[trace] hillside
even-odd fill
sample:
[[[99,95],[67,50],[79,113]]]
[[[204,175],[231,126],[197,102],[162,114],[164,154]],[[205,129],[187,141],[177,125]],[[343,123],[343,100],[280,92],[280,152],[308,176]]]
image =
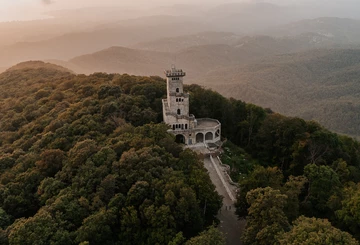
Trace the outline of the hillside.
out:
[[[213,228],[222,200],[215,190],[199,156],[175,143],[175,137],[167,133],[168,127],[162,123],[161,99],[166,95],[166,83],[161,77],[139,77],[127,75],[97,73],[89,76],[73,74],[57,66],[35,62],[28,62],[10,69],[0,75],[0,240],[2,244],[61,244],[135,244],[209,244],[216,239],[216,244],[224,245],[223,234]],[[215,92],[204,89],[197,85],[189,85],[184,88],[190,93],[190,111],[200,117],[216,118],[222,122],[222,134],[228,141],[224,148],[233,175],[238,176],[241,192],[237,199],[237,214],[241,217],[248,216],[243,241],[256,239],[266,244],[261,234],[275,243],[279,240],[291,241],[295,235],[302,240],[310,239],[299,234],[297,227],[301,227],[306,219],[303,215],[314,217],[308,223],[323,225],[310,228],[321,244],[330,239],[336,244],[339,240],[358,245],[352,235],[359,239],[357,199],[360,188],[356,185],[360,180],[360,143],[350,138],[332,133],[316,123],[283,116],[257,106],[233,99],[227,99]],[[253,212],[259,205],[265,216],[257,216],[258,212]],[[276,230],[268,230],[267,224],[279,224]],[[353,209],[356,213],[355,217],[348,218]],[[332,186],[331,190],[324,191],[324,186]],[[294,229],[289,226],[293,220]]]
[[[335,41],[340,44],[351,44],[360,42],[360,20],[343,18],[329,17],[321,17],[323,18],[308,19],[299,21],[284,25],[280,27],[268,30],[266,33],[274,35],[283,36],[292,36],[310,32],[319,34],[324,35],[331,38]]]
[[[171,63],[172,55],[169,53],[131,49],[122,47],[113,47],[95,53],[72,58],[68,63],[72,65],[76,65],[80,70],[76,71],[80,73],[106,72],[111,73],[125,73],[139,75],[159,75],[163,72],[158,68],[167,66],[165,65]]]
[[[360,50],[319,50],[285,55],[279,55],[271,59],[265,60],[256,64],[228,68],[212,72],[203,77],[199,83],[212,88],[226,96],[240,99],[266,107],[287,115],[298,116],[310,120],[315,120],[329,128],[338,132],[358,137],[360,136],[360,119],[357,114],[360,107],[359,71],[360,67]]]
[[[224,3],[214,7],[203,14],[204,18],[208,20],[217,30],[227,31],[244,34],[258,34],[269,28],[285,23],[290,23],[298,19],[298,11],[290,7],[286,7],[266,2],[250,2]]]
[[[66,60],[77,56],[95,52],[113,46],[127,46],[142,41],[149,41],[164,37],[168,37],[180,35],[187,35],[201,31],[207,28],[201,23],[188,18],[184,19],[176,16],[153,16],[127,20],[123,20],[99,25],[88,30],[70,32],[57,36],[37,41],[23,41],[4,46],[0,46],[0,66],[10,66],[26,60],[38,60],[59,59]],[[186,30],[180,26],[190,26]],[[172,29],[178,29],[178,32],[173,32]]]
[[[128,73],[140,75],[161,75],[164,68],[171,64],[175,63],[188,71],[192,79],[218,67],[224,67],[245,62],[250,57],[241,55],[242,51],[231,46],[219,44],[217,45],[207,45],[191,47],[176,53],[172,53],[132,49],[121,47],[114,47],[91,54],[73,58],[69,62],[66,66],[71,68],[73,64],[80,70],[74,70],[79,73],[105,72]]]
[[[216,44],[223,44],[232,45],[242,37],[230,32],[202,32],[192,35],[178,36],[174,37],[158,39],[150,42],[141,42],[130,47],[136,49],[157,51],[164,52],[178,52],[185,49],[195,46],[209,45]]]
[[[166,244],[174,240],[186,241],[216,221],[214,217],[221,206],[221,197],[216,193],[202,162],[193,152],[183,150],[167,132],[167,125],[157,123],[161,114],[161,100],[166,88],[163,79],[122,75],[96,74],[89,76],[71,74],[54,65],[28,62],[9,69],[0,76],[0,244],[35,244],[77,244],[87,242],[98,244],[128,244],[152,244],[159,242]],[[202,215],[205,203],[207,207],[206,215]],[[215,230],[215,234],[221,238],[222,234]]]
[[[38,70],[43,69],[48,71],[53,70],[60,72],[67,73],[73,73],[72,71],[68,69],[61,66],[50,63],[46,63],[41,61],[25,61],[27,62],[23,62],[11,67],[5,71],[11,72],[10,73],[18,70],[22,71],[27,70]]]
[[[168,64],[175,63],[188,71],[190,81],[195,83],[197,78],[211,71],[235,65],[245,64],[254,62],[270,56],[292,52],[304,51],[314,49],[321,47],[336,47],[338,46],[332,39],[322,35],[311,33],[304,34],[293,37],[276,38],[268,36],[249,36],[240,38],[231,34],[220,39],[221,33],[210,33],[202,34],[181,36],[175,38],[161,39],[157,41],[137,44],[136,46],[143,49],[128,48],[122,47],[114,47],[91,54],[81,56],[71,59],[67,62],[50,60],[64,66],[78,73],[109,72],[137,74],[138,75],[161,75],[164,67]],[[160,50],[171,50],[171,52],[165,52]],[[203,44],[208,42],[213,44]]]

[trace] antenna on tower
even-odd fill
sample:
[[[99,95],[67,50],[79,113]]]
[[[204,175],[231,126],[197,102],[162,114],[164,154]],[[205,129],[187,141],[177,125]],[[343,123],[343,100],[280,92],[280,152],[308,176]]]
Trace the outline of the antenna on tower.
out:
[[[172,65],[172,69],[176,69],[176,66],[177,56],[178,55],[174,54],[174,63]]]

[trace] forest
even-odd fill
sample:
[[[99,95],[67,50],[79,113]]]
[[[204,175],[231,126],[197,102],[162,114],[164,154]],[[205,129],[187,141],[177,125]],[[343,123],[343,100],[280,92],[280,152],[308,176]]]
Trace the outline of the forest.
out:
[[[13,67],[0,75],[0,244],[170,244],[224,244],[224,237],[215,227],[217,223],[216,215],[222,204],[222,198],[217,193],[203,165],[202,159],[190,150],[184,150],[167,131],[168,127],[162,123],[161,99],[166,96],[166,84],[163,78],[99,73],[88,75],[77,75],[59,66],[37,62],[27,62]],[[184,89],[190,93],[190,112],[198,117],[217,118],[222,124],[223,137],[226,141],[223,159],[228,156],[228,164],[232,167],[231,174],[240,184],[236,205],[239,218],[248,220],[242,238],[242,244],[358,244],[360,229],[360,144],[352,138],[334,133],[321,126],[317,122],[283,116],[271,110],[230,98],[226,98],[211,90],[207,90],[197,85],[187,85]]]

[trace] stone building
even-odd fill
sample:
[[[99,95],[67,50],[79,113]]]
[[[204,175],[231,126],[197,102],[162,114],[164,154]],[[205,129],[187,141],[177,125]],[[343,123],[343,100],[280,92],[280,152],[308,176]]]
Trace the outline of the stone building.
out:
[[[176,141],[187,145],[204,144],[215,144],[221,140],[221,124],[218,120],[205,118],[200,119],[196,119],[194,115],[189,114],[189,94],[184,92],[183,87],[183,79],[186,74],[182,69],[176,69],[174,65],[170,70],[166,70],[165,74],[167,78],[167,99],[163,99],[162,103],[163,105],[163,119],[166,124],[170,125],[171,129],[168,131],[176,135]]]

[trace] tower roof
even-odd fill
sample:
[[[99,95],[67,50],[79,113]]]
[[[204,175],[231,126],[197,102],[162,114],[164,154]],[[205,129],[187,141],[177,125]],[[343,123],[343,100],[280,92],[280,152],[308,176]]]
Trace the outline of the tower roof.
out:
[[[166,77],[183,77],[187,74],[181,69],[176,69],[175,65],[173,65],[171,69],[172,70],[165,70],[165,73]]]

